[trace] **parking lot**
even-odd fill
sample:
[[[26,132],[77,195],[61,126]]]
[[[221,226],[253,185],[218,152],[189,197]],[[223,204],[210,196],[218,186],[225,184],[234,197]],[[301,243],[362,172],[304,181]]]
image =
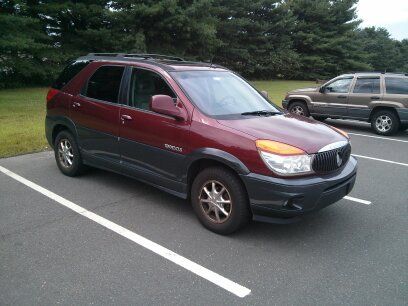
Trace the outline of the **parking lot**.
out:
[[[187,202],[134,180],[101,170],[93,169],[79,178],[64,177],[56,166],[52,151],[0,159],[0,279],[0,304],[174,304],[197,305],[222,304],[383,304],[404,305],[408,304],[408,130],[391,137],[379,137],[372,133],[368,124],[339,120],[326,121],[350,133],[353,150],[360,164],[356,184],[348,199],[344,199],[315,214],[305,217],[299,222],[285,225],[254,223],[231,236],[219,236],[203,228]]]

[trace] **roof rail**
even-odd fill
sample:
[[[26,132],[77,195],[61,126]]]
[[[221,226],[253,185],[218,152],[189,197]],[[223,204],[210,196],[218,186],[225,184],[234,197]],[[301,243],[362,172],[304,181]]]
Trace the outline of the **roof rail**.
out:
[[[125,59],[126,58],[137,58],[141,59],[160,60],[180,61],[184,61],[184,59],[180,57],[157,54],[149,54],[139,53],[135,54],[127,53],[90,53],[86,56],[103,57],[116,57]]]

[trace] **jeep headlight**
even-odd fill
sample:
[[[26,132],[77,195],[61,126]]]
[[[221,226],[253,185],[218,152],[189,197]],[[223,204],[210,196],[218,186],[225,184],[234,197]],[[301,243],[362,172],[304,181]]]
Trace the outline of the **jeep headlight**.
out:
[[[313,172],[311,164],[312,162],[312,156],[308,154],[302,150],[296,147],[286,144],[274,141],[266,140],[257,140],[256,143],[259,153],[262,159],[270,170],[280,175],[294,175],[305,174]]]

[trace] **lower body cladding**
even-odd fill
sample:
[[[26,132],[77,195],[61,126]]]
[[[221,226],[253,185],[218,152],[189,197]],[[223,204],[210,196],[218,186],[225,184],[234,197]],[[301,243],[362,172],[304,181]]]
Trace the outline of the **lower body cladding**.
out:
[[[240,175],[247,189],[254,221],[258,221],[276,223],[289,223],[298,219],[297,217],[310,212],[316,211],[336,202],[348,194],[352,189],[355,183],[357,168],[357,161],[352,156],[347,164],[339,171],[335,173],[326,175],[285,179],[266,176],[256,174]]]

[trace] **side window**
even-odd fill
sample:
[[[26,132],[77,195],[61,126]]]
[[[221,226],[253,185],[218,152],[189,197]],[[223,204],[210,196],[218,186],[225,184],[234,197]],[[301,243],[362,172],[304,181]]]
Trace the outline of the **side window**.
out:
[[[167,95],[176,98],[176,96],[172,90],[162,78],[161,76],[153,72],[147,70],[141,69],[132,69],[131,82],[129,99],[130,105],[135,107],[141,109],[149,110],[149,105],[152,95]]]
[[[385,77],[386,91],[387,94],[408,94],[408,78],[399,78]]]
[[[96,70],[96,71],[91,77],[88,82],[86,90],[84,94],[85,96],[96,99],[113,103],[117,103],[121,81],[124,69],[124,67],[120,66],[102,66]]]
[[[380,92],[380,78],[358,78],[354,87],[353,93],[368,93],[379,94]]]
[[[348,93],[352,80],[352,78],[346,78],[342,79],[338,79],[331,83],[326,86],[326,90],[327,92],[340,93]]]
[[[72,79],[84,68],[88,65],[90,61],[76,61],[72,62],[66,67],[64,69],[56,80],[51,87],[59,90],[61,89]]]

